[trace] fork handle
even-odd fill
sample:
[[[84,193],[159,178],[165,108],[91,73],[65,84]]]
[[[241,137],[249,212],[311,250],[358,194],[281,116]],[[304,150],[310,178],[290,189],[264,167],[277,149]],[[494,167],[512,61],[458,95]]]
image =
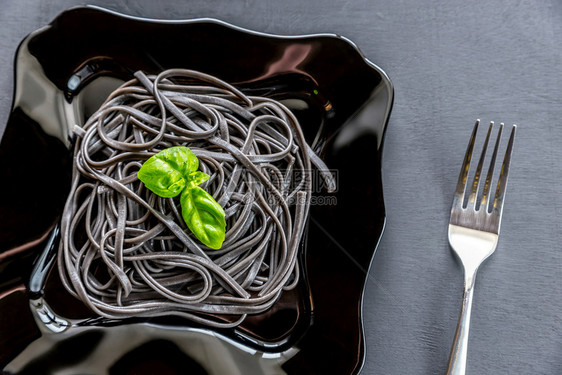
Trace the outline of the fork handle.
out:
[[[465,282],[461,310],[457,326],[448,364],[446,375],[465,375],[466,368],[468,341],[472,304],[475,273]]]

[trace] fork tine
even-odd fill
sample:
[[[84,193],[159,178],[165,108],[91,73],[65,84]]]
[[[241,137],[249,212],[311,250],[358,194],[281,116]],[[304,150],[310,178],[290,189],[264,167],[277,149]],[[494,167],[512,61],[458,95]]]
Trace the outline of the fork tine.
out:
[[[511,158],[513,147],[514,139],[516,131],[517,126],[513,125],[509,141],[507,147],[506,152],[497,186],[496,192],[492,209],[497,212],[497,213],[501,221],[501,216],[503,208],[503,203],[506,189]]]
[[[481,207],[484,207],[489,213],[490,209],[488,202],[488,195],[491,187],[494,170],[501,138],[503,128],[504,124],[500,122],[500,125],[493,153],[489,164],[488,171],[485,183],[481,200]]]
[[[458,207],[462,207],[464,199],[464,194],[466,186],[467,178],[473,151],[475,142],[476,135],[480,120],[478,119],[475,124],[473,130],[465,155],[459,176],[456,190],[454,195],[453,204],[453,208]]]
[[[483,145],[480,158],[477,167],[473,181],[472,188],[469,196],[468,203],[474,204],[475,209],[479,209],[476,205],[477,199],[476,199],[478,192],[481,179],[480,178],[482,171],[483,164],[485,157],[489,141],[494,123],[493,120],[490,124],[486,138]]]

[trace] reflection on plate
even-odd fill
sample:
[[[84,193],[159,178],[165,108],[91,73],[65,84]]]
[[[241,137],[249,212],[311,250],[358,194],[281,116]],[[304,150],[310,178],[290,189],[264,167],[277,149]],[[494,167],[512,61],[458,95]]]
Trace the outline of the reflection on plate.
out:
[[[247,31],[215,20],[165,21],[133,18],[92,7],[80,7],[64,12],[49,25],[29,35],[19,46],[16,58],[16,80],[13,107],[0,147],[0,175],[10,184],[1,184],[0,202],[0,368],[9,373],[33,374],[39,369],[45,372],[70,371],[82,373],[139,374],[149,373],[194,374],[247,373],[258,374],[355,374],[360,370],[365,356],[361,314],[363,290],[371,260],[383,230],[385,217],[380,171],[380,160],[383,137],[393,101],[393,86],[383,71],[365,59],[352,43],[334,35],[283,37]],[[95,317],[61,287],[54,258],[58,247],[58,222],[69,187],[72,143],[71,129],[92,114],[110,92],[139,69],[152,74],[173,67],[200,70],[237,85],[248,94],[268,96],[281,101],[297,115],[310,144],[336,174],[339,190],[329,194],[320,186],[315,187],[307,236],[301,248],[303,282],[293,292],[285,293],[270,311],[253,317],[236,329],[212,330],[179,318],[141,319],[114,321]]]

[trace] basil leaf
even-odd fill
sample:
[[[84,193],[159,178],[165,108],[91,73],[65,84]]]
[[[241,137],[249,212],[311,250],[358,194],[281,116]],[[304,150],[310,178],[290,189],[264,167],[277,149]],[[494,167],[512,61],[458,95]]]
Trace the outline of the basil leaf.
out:
[[[213,249],[219,249],[224,241],[226,225],[225,218],[225,213],[223,209],[213,198],[208,192],[197,186],[191,188],[187,188],[183,191],[180,199],[181,203],[182,215],[188,227],[201,242]]]
[[[213,198],[209,193],[202,189],[198,185],[208,180],[210,176],[203,172],[197,170],[199,166],[199,161],[193,152],[187,147],[178,146],[166,149],[149,158],[142,166],[137,174],[138,178],[144,183],[146,187],[159,196],[166,198],[172,198],[181,193],[180,201],[183,217],[188,227],[201,242],[213,249],[219,249],[224,241],[226,228],[225,213],[223,209]]]
[[[195,187],[200,184],[206,181],[210,178],[210,176],[203,172],[197,171],[189,174],[186,179],[187,179],[187,183],[186,185],[191,188]]]
[[[187,147],[178,146],[166,149],[149,158],[142,166],[136,176],[145,184],[145,186],[158,195],[165,198],[169,198],[177,196],[187,186],[187,176],[198,169],[199,165],[199,161],[193,152]]]

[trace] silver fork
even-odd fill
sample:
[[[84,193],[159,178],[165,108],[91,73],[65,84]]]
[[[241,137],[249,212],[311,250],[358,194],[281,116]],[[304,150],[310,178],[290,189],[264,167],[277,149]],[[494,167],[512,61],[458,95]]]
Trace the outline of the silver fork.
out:
[[[462,264],[464,273],[464,290],[461,310],[447,369],[447,375],[464,375],[466,370],[467,350],[473,292],[476,274],[479,267],[496,249],[500,229],[501,219],[511,157],[516,128],[514,124],[512,129],[494,196],[490,196],[495,164],[500,142],[503,127],[503,123],[500,125],[494,149],[490,159],[488,170],[484,186],[480,189],[482,169],[488,145],[492,133],[493,121],[490,125],[476,169],[474,177],[467,189],[467,180],[478,127],[481,120],[477,120],[468,145],[458,182],[452,205],[448,235],[450,245]]]

